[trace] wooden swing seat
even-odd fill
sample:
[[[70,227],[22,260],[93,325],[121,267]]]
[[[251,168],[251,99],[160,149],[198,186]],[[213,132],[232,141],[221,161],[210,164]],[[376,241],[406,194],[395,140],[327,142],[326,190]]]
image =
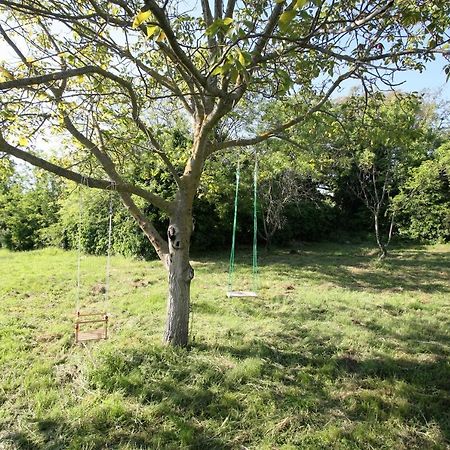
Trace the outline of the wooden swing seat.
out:
[[[75,341],[76,343],[88,341],[99,340],[103,340],[107,339],[108,335],[108,316],[106,312],[91,312],[83,313],[79,311],[77,313],[77,318],[75,322]],[[98,324],[99,323],[103,323],[103,327],[96,329],[89,329],[82,331],[81,328],[84,325]],[[98,317],[91,319],[82,319],[82,317]]]
[[[240,297],[257,297],[257,293],[253,291],[228,291],[227,293],[227,297],[229,298]]]

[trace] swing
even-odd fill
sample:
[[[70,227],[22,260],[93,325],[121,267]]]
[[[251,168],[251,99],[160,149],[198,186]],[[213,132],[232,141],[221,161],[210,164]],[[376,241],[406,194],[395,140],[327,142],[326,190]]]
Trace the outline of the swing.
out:
[[[75,342],[77,343],[94,340],[98,340],[107,339],[108,335],[108,316],[106,312],[102,313],[81,313],[81,311],[77,311],[77,318],[75,324]],[[96,329],[89,329],[82,331],[80,326],[88,325],[97,324],[99,323],[103,323],[103,327]],[[88,316],[97,317],[96,319],[82,319]]]
[[[89,341],[106,340],[108,337],[108,325],[109,317],[108,313],[110,269],[111,244],[112,228],[112,194],[110,194],[108,236],[107,259],[106,267],[105,288],[104,296],[105,308],[103,312],[91,311],[82,312],[80,305],[81,273],[81,239],[82,217],[83,205],[81,191],[79,191],[80,206],[78,234],[78,250],[77,273],[77,298],[75,328],[75,343],[79,343]]]
[[[252,265],[253,291],[233,290],[233,277],[235,270],[235,251],[236,237],[237,219],[238,199],[240,176],[240,162],[238,161],[236,172],[236,182],[234,208],[234,213],[232,239],[232,244],[230,256],[229,273],[227,296],[228,298],[243,297],[257,297],[258,279],[257,250],[257,185],[258,163],[255,151],[255,161],[253,177],[253,240]]]

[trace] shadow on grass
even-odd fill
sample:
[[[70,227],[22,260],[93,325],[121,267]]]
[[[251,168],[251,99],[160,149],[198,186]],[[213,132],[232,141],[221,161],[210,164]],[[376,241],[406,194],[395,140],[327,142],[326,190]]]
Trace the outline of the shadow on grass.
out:
[[[419,291],[428,293],[441,292],[450,292],[448,281],[450,277],[450,253],[433,251],[429,252],[425,249],[415,249],[401,248],[392,250],[389,257],[383,261],[378,261],[376,256],[365,248],[351,245],[337,247],[333,246],[325,247],[319,245],[311,248],[306,247],[301,253],[291,254],[287,251],[280,251],[261,255],[259,260],[261,271],[268,271],[290,279],[294,282],[309,281],[320,283],[329,282],[341,287],[352,290],[366,290]],[[250,268],[250,255],[240,255],[236,261],[236,266]]]
[[[150,343],[106,350],[98,353],[95,364],[88,369],[86,391],[81,392],[79,410],[71,412],[78,420],[45,416],[35,418],[32,431],[11,432],[4,438],[18,448],[35,449],[174,448],[204,449],[277,448],[289,443],[296,448],[445,448],[450,438],[450,372],[448,335],[428,323],[409,317],[409,324],[400,331],[395,328],[396,321],[380,322],[373,315],[353,321],[353,328],[362,327],[370,332],[369,340],[382,340],[385,348],[395,350],[389,355],[379,355],[371,348],[370,355],[361,355],[344,345],[338,325],[319,333],[298,325],[309,321],[331,320],[333,312],[324,305],[298,305],[287,311],[278,311],[260,300],[243,305],[250,318],[260,315],[279,322],[278,332],[252,340],[243,333],[230,331],[215,344],[201,340],[194,343],[189,351],[158,347]],[[373,267],[373,258],[354,248],[353,253],[310,251],[297,255],[282,253],[264,257],[262,263],[265,268],[299,281],[305,278],[331,282],[344,288],[384,290],[400,284],[404,289],[448,292],[445,264],[448,254],[400,251],[381,264]],[[196,311],[202,314],[220,315],[220,308],[216,303],[198,302]],[[402,305],[380,305],[394,319],[404,314]],[[430,437],[427,433],[434,423],[439,432],[438,437]]]
[[[203,449],[227,449],[232,448],[215,435],[199,426],[194,414],[200,411],[195,405],[209,405],[211,401],[209,392],[198,389],[192,389],[182,384],[177,387],[164,383],[151,385],[154,390],[143,397],[139,394],[137,401],[144,405],[160,403],[156,416],[146,417],[129,409],[119,401],[115,404],[102,405],[101,400],[92,410],[86,409],[83,416],[78,418],[74,424],[63,417],[56,419],[38,419],[34,422],[36,426],[32,436],[26,432],[14,432],[6,435],[5,441],[14,444],[14,448],[44,450],[83,449],[131,448],[136,449],[151,449],[155,448],[174,449],[182,448]],[[129,385],[130,392],[124,391],[128,396],[132,396],[138,392]],[[106,399],[111,390],[105,394]]]
[[[342,350],[337,334],[311,336],[310,332],[289,322],[283,330],[269,337],[246,341],[240,336],[234,336],[215,345],[202,342],[195,343],[189,351],[157,347],[139,347],[111,350],[100,355],[95,367],[91,367],[88,377],[89,389],[99,396],[98,401],[86,407],[75,424],[63,418],[59,420],[41,418],[36,420],[38,444],[22,431],[6,438],[20,448],[54,450],[68,448],[118,448],[125,445],[137,448],[229,449],[250,446],[257,447],[270,435],[271,445],[276,447],[288,442],[299,447],[319,448],[324,442],[307,430],[320,430],[331,424],[341,429],[327,448],[379,448],[387,445],[379,435],[386,427],[386,434],[397,434],[396,430],[389,429],[393,421],[400,421],[403,426],[426,428],[431,422],[437,425],[444,440],[450,440],[450,364],[445,352],[430,360],[415,363],[405,357],[362,357]],[[410,448],[431,448],[426,433],[415,433],[395,442]],[[348,422],[364,425],[367,430],[363,438],[348,428]],[[415,338],[412,333],[401,337],[405,342]],[[437,334],[431,337],[437,342],[445,337]],[[446,448],[443,442],[432,448]],[[369,434],[371,429],[379,430],[373,435]]]
[[[448,336],[428,331],[427,336],[432,338],[433,342],[426,342],[435,351],[434,355],[430,355],[430,360],[419,362],[403,357],[398,358],[383,356],[376,358],[361,358],[351,353],[345,354],[335,346],[329,344],[330,339],[317,337],[313,340],[308,336],[308,346],[295,346],[294,342],[304,343],[306,333],[304,330],[296,335],[289,333],[278,333],[272,341],[256,341],[246,345],[219,346],[214,349],[222,353],[229,354],[239,359],[260,358],[266,362],[264,373],[266,379],[281,379],[283,386],[293,385],[301,387],[295,397],[283,396],[278,408],[283,409],[291,402],[302,404],[302,396],[310,396],[314,398],[314,410],[324,419],[333,420],[329,413],[337,407],[354,422],[369,421],[387,422],[391,418],[399,419],[404,424],[419,424],[425,427],[432,423],[437,424],[446,443],[450,442],[450,363],[448,349]],[[330,383],[337,385],[344,380],[350,380],[359,387],[348,397],[350,404],[340,401],[339,389],[336,385],[330,390]],[[422,331],[394,337],[404,339],[406,346],[413,346],[418,336],[422,337]],[[393,390],[398,398],[398,402],[386,402],[385,389]],[[430,443],[422,440],[419,436],[415,436],[416,441],[408,443],[414,448]],[[209,347],[200,345],[201,350],[207,351]],[[432,448],[445,448],[438,446]]]

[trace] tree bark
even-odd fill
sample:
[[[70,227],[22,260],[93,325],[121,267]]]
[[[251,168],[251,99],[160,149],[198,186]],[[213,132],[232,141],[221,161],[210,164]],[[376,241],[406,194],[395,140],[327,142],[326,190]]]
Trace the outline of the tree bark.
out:
[[[169,246],[168,265],[168,294],[166,327],[163,339],[165,343],[175,346],[187,346],[188,342],[190,302],[190,289],[191,281],[194,276],[194,271],[189,260],[190,239],[192,231],[192,218],[191,207],[186,206],[186,199],[178,199],[179,206],[177,212],[171,219],[168,229],[168,240]]]
[[[385,245],[383,244],[382,239],[380,235],[379,224],[379,211],[375,211],[374,214],[374,225],[376,240],[380,251],[379,260],[384,259],[387,255],[387,249]]]

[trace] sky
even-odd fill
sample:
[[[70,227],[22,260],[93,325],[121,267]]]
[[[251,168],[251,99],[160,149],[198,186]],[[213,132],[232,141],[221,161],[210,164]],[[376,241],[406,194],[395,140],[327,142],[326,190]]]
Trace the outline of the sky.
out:
[[[410,70],[402,72],[397,72],[394,77],[394,82],[398,85],[395,90],[406,92],[428,92],[433,96],[437,94],[439,99],[443,101],[450,101],[450,80],[446,82],[446,76],[444,72],[444,67],[450,64],[450,62],[440,55],[437,55],[435,60],[426,64],[426,69],[421,73],[418,71]],[[333,94],[333,98],[343,97],[349,94],[351,88],[361,86],[360,82],[353,80],[347,80],[342,83],[340,88]],[[378,87],[383,90],[391,90],[388,86],[383,85],[379,82]]]
[[[401,90],[410,91],[422,91],[426,89],[435,90],[442,89],[443,96],[450,100],[450,80],[446,83],[446,76],[443,69],[446,64],[450,64],[450,62],[446,60],[441,56],[439,55],[435,61],[428,63],[425,71],[421,73],[417,71],[411,71],[403,73],[397,73],[396,78],[397,82],[404,81],[406,82],[400,87]]]

